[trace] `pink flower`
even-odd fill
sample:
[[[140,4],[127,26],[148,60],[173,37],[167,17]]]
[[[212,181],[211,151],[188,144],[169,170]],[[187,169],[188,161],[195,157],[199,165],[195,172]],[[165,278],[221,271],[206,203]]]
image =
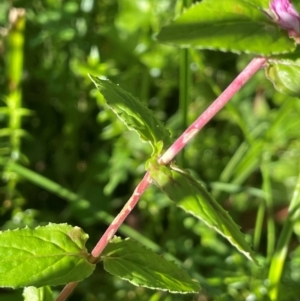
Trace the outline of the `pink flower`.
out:
[[[276,16],[277,18],[277,23],[284,29],[288,30],[290,34],[295,35],[300,35],[300,17],[299,13],[295,10],[293,6],[290,2],[289,0],[274,0],[270,2],[270,8]]]

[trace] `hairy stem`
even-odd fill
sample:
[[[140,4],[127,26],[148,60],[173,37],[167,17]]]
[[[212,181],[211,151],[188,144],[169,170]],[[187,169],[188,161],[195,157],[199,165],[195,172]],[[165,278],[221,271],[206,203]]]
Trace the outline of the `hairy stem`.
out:
[[[135,206],[137,203],[140,197],[151,183],[151,181],[148,171],[144,177],[139,184],[138,184],[131,197],[117,216],[112,222],[100,239],[97,244],[91,252],[92,258],[90,261],[91,263],[95,263],[102,252],[110,240],[114,235]],[[64,301],[72,292],[78,284],[78,282],[73,282],[66,285],[57,298],[56,301]]]
[[[133,195],[131,197],[120,212],[107,229],[97,244],[92,251],[91,254],[95,259],[94,261],[96,261],[110,240],[114,235],[137,203],[140,197],[148,187],[150,185],[151,181],[150,177],[148,172],[147,172],[142,180],[138,185],[134,191]]]
[[[243,87],[243,85],[266,63],[266,58],[254,58],[248,65],[236,78],[223,92],[200,116],[173,144],[162,156],[159,160],[159,163],[165,165],[169,163],[181,150],[212,118],[220,111],[233,96],[237,92]]]
[[[235,93],[239,91],[242,87],[266,62],[266,58],[254,58],[248,65],[224,91],[200,116],[173,144],[159,159],[159,164],[165,165],[169,163],[181,150],[204,126],[204,125],[218,113],[232,97]],[[115,218],[92,251],[92,262],[96,262],[98,258],[110,240],[117,231],[137,203],[139,199],[151,183],[151,181],[148,171],[135,189],[133,194],[116,218]],[[73,282],[65,286],[65,287],[56,300],[57,301],[64,301],[71,293],[77,285],[77,282]]]

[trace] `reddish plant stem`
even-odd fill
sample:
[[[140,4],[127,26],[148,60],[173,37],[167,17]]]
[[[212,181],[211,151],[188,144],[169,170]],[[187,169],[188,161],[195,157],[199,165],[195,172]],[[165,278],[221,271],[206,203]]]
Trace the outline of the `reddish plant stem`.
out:
[[[114,235],[127,217],[133,209],[137,203],[140,197],[151,183],[151,181],[148,171],[144,176],[140,183],[138,184],[131,197],[120,212],[112,222],[100,239],[97,244],[91,252],[92,258],[90,261],[92,263],[96,262],[98,258],[110,240]],[[56,301],[65,301],[66,299],[72,292],[78,284],[78,282],[73,282],[66,285],[57,298]]]
[[[235,93],[239,91],[243,86],[265,63],[267,59],[265,58],[254,58],[248,65],[236,78],[224,91],[200,116],[172,145],[159,159],[159,164],[165,165],[169,163],[192,138],[222,109]],[[148,171],[135,189],[133,194],[121,211],[107,229],[97,244],[91,252],[92,258],[91,262],[96,262],[98,258],[110,240],[114,235],[135,206],[142,195],[151,183],[151,181]],[[67,298],[78,284],[78,282],[73,282],[66,285],[65,287],[55,301],[65,301]]]
[[[58,297],[57,297],[55,301],[65,301],[67,298],[72,292],[76,287],[77,286],[79,282],[71,282],[67,284],[60,293]]]
[[[194,136],[216,115],[226,104],[232,97],[235,93],[239,91],[248,80],[264,65],[267,59],[265,58],[254,58],[248,65],[222,93],[200,116],[194,123],[190,125],[187,129],[172,145],[159,159],[159,164],[165,165],[169,163]]]
[[[100,255],[110,240],[135,206],[143,193],[147,189],[151,182],[150,176],[148,172],[147,172],[144,177],[135,189],[133,194],[121,211],[113,221],[107,229],[97,244],[92,251],[91,254],[97,261],[97,259]]]

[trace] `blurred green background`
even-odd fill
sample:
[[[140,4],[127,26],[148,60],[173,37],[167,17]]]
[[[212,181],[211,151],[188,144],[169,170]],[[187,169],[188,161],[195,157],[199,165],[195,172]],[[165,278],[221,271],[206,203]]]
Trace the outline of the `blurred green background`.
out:
[[[0,225],[2,230],[27,226],[33,227],[50,223],[67,223],[81,227],[89,234],[88,249],[92,249],[112,218],[120,211],[144,173],[144,164],[151,154],[151,149],[139,140],[136,134],[128,131],[108,108],[86,74],[106,77],[137,97],[156,113],[170,131],[174,139],[204,110],[251,60],[250,56],[218,52],[191,50],[186,51],[188,58],[184,63],[182,59],[183,50],[157,43],[155,33],[182,11],[183,1],[167,0],[32,0],[3,0],[0,4],[0,160],[1,176],[0,199]],[[91,277],[82,282],[69,300],[93,301],[98,300],[267,300],[267,266],[290,200],[299,170],[299,122],[300,106],[299,100],[276,92],[261,70],[194,140],[177,159],[177,164],[191,171],[229,212],[245,233],[262,260],[260,268],[250,263],[223,239],[213,231],[178,209],[154,186],[149,189],[126,221],[128,227],[117,233],[123,237],[130,236],[161,253],[171,254],[179,260],[184,268],[202,283],[203,289],[198,295],[177,295],[135,287],[104,272],[101,263]],[[282,300],[299,300],[300,260],[298,246],[298,230],[296,226],[282,288]],[[0,300],[22,301],[22,290],[0,289]],[[25,16],[19,15],[15,20],[9,15],[13,8],[25,8]],[[186,66],[188,71],[188,85],[183,88],[180,75]],[[266,233],[266,220],[274,224],[273,238]],[[182,88],[188,97],[185,104],[179,96]],[[258,229],[254,240],[254,229]],[[55,293],[62,288],[54,288]]]

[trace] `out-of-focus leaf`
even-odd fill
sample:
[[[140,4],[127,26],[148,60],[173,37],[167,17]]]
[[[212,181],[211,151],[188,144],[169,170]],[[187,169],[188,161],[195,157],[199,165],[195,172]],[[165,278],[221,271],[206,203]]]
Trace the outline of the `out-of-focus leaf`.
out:
[[[272,82],[276,90],[282,93],[292,96],[300,97],[300,49],[297,51],[289,55],[285,55],[281,57],[276,57],[268,61],[268,65],[265,69],[267,78]]]
[[[25,301],[53,301],[53,295],[50,287],[49,286],[45,286],[40,288],[36,288],[36,287],[35,287],[32,286],[24,288],[23,294],[24,300]]]
[[[95,265],[88,262],[89,255],[85,247],[85,243],[88,237],[79,227],[75,227],[65,224],[50,224],[44,227],[38,227],[35,229],[28,228],[4,231],[0,233],[0,287],[15,287],[34,286],[39,287],[48,285],[53,286],[75,281],[80,281],[87,277],[93,272]]]
[[[220,206],[205,189],[202,185],[185,172],[174,166],[171,169],[165,166],[161,166],[157,164],[148,163],[149,172],[152,179],[168,196],[171,200],[175,202],[177,206],[201,220],[207,225],[215,230],[223,236],[244,255],[251,260],[255,260],[254,253],[246,241],[237,224],[232,219],[228,213]]]
[[[16,129],[6,128],[2,128],[4,129],[0,129],[0,137],[5,136],[9,136],[13,134],[16,136],[21,137],[28,135],[27,134],[27,132],[25,130],[21,129]]]
[[[295,42],[289,38],[287,32],[281,29],[270,19],[265,11],[267,7],[266,1],[256,1],[256,3],[244,0],[240,1],[234,0],[204,0],[192,6],[168,26],[164,27],[158,35],[158,40],[164,43],[168,43],[183,47],[194,47],[202,49],[211,49],[234,52],[238,53],[243,52],[263,55],[267,55],[290,52],[295,48]],[[258,7],[259,4],[263,4],[263,7]]]
[[[123,89],[107,80],[102,80],[95,77],[89,76],[105,99],[108,105],[112,110],[128,128],[137,132],[143,141],[150,143],[153,148],[155,154],[161,153],[161,141],[165,147],[170,144],[170,132],[166,130],[162,122],[157,119],[153,113],[136,98],[129,93],[123,90]]]
[[[147,249],[130,239],[123,240],[115,236],[110,242],[102,254],[101,259],[103,260],[105,270],[110,273],[128,281],[137,286],[142,286],[153,289],[167,290],[173,293],[197,293],[200,289],[199,283],[191,279],[187,273],[172,262],[167,261],[162,257],[152,251]]]

